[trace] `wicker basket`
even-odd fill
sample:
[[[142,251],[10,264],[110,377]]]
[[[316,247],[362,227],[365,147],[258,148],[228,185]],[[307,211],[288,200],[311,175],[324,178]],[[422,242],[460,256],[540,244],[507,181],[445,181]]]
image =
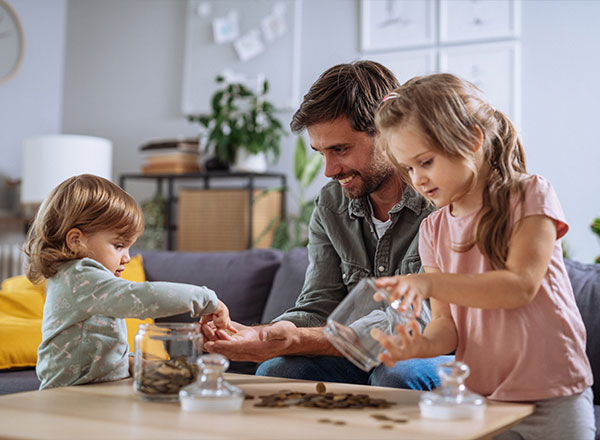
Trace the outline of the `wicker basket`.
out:
[[[250,244],[249,235],[249,189],[213,189],[207,190],[182,188],[179,192],[177,230],[177,250],[182,251],[220,251],[248,249]],[[264,232],[269,224],[274,221],[278,222],[281,215],[282,193],[278,191],[269,192],[258,188],[253,193],[254,200],[252,212],[252,239],[253,247],[262,248],[270,247],[275,230],[275,226],[257,242],[255,242]]]

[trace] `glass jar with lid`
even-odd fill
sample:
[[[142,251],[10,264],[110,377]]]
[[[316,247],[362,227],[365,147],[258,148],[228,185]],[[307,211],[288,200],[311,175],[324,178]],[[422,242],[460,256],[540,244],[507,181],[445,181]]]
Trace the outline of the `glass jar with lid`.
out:
[[[196,380],[198,374],[197,359],[202,353],[203,339],[199,323],[152,323],[154,324],[141,324],[135,338],[134,389],[139,396],[147,400],[170,401],[177,401],[180,389]]]

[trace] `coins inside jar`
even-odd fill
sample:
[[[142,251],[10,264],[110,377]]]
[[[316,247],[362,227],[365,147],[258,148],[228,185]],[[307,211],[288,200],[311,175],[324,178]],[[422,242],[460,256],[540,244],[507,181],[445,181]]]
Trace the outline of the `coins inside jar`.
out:
[[[176,395],[181,388],[195,381],[198,375],[198,369],[197,365],[188,363],[184,356],[178,356],[174,358],[166,361],[146,361],[143,369],[141,373],[138,390],[143,393],[155,395],[158,394],[171,394]]]

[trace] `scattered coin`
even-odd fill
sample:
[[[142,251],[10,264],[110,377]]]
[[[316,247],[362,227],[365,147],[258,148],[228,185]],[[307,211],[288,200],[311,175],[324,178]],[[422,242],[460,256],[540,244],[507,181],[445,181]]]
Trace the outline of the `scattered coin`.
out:
[[[333,422],[329,419],[318,419],[317,421],[320,423],[331,423]]]
[[[339,421],[334,421],[333,424],[336,425],[346,425],[346,422],[341,420],[337,420]]]
[[[324,383],[320,382],[316,384],[316,390],[318,394],[325,394],[326,390],[326,387]]]
[[[356,395],[349,393],[305,393],[286,390],[280,392],[259,396],[261,400],[254,405],[257,407],[267,407],[276,408],[294,406],[329,409],[333,409],[356,408],[354,409],[369,408],[386,409],[395,404],[384,399],[374,399],[365,394],[360,394]],[[390,420],[387,418],[382,420]]]
[[[380,426],[381,429],[386,429],[391,430],[389,429],[394,429],[394,426],[389,424],[385,424]]]
[[[371,417],[377,420],[382,421],[391,421],[397,423],[406,423],[408,422],[408,418],[402,417],[396,418],[392,418],[387,415],[383,414],[372,414]]]

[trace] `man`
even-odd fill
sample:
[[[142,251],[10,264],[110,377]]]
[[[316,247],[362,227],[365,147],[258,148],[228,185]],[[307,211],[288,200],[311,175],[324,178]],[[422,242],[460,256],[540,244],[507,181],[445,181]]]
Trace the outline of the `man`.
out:
[[[261,375],[419,389],[431,389],[438,385],[436,366],[448,358],[416,359],[398,362],[393,369],[380,365],[367,374],[345,359],[329,342],[322,331],[328,316],[361,278],[418,272],[420,268],[417,239],[419,222],[431,212],[427,202],[402,181],[401,177],[376,146],[375,110],[385,96],[399,85],[393,74],[380,64],[368,60],[334,66],[323,73],[305,96],[291,123],[292,131],[297,132],[307,129],[312,148],[323,156],[326,176],[334,180],[321,189],[309,227],[309,263],[303,288],[295,306],[266,326],[248,327],[237,324],[238,333],[232,336],[220,331],[217,336],[211,328],[206,330],[209,341],[204,345],[207,351],[221,353],[231,359],[261,362],[256,374]],[[427,308],[420,318],[421,327],[430,319]]]

